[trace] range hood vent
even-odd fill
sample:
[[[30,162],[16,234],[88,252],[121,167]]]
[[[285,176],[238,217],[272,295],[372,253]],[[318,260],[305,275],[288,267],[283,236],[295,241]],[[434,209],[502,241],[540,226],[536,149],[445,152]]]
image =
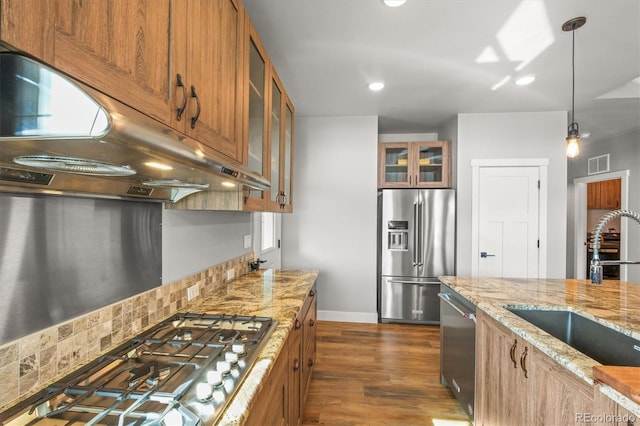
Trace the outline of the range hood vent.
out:
[[[33,156],[21,156],[13,158],[13,162],[20,165],[36,168],[69,173],[97,176],[131,176],[137,174],[136,170],[128,166],[121,166],[94,160],[78,158],[46,155],[37,155]]]
[[[0,52],[0,191],[11,192],[81,193],[106,196],[141,197],[174,202],[194,192],[208,191],[235,200],[245,187],[265,191],[271,186],[266,179],[183,134],[47,66],[14,52]],[[237,203],[230,208],[242,209]]]

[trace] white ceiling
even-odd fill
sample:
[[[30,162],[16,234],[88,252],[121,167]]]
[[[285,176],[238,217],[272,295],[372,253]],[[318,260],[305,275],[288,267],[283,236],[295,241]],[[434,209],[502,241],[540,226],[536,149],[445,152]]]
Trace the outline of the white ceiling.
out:
[[[379,133],[412,133],[435,132],[458,113],[554,111],[571,109],[571,32],[562,32],[561,27],[566,20],[585,15],[587,24],[575,32],[576,60],[576,117],[581,133],[591,132],[590,142],[596,142],[640,127],[640,0],[409,0],[401,7],[389,8],[380,0],[244,0],[245,5],[271,58],[293,101],[298,116],[340,116],[379,115]],[[536,74],[536,81],[527,87],[515,86],[514,79],[525,74]],[[366,86],[373,80],[383,80],[387,86],[380,92],[370,92]]]

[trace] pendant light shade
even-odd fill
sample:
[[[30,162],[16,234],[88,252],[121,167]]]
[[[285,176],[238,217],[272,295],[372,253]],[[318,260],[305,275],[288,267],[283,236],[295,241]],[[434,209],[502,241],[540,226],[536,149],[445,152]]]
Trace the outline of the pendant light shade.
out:
[[[578,156],[580,152],[580,146],[581,142],[578,123],[575,120],[575,31],[586,23],[586,17],[577,17],[565,22],[562,26],[562,30],[566,32],[571,31],[572,33],[572,100],[571,123],[568,127],[568,135],[566,139],[566,155],[570,158],[574,158]]]

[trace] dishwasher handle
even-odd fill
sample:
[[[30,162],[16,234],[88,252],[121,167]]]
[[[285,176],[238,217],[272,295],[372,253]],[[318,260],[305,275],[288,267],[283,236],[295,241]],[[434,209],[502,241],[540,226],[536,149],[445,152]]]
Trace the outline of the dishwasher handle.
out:
[[[438,293],[438,297],[443,300],[443,301],[449,305],[464,318],[467,319],[472,320],[475,324],[476,322],[476,317],[474,313],[471,313],[465,312],[453,303],[451,299],[451,295],[448,293]]]

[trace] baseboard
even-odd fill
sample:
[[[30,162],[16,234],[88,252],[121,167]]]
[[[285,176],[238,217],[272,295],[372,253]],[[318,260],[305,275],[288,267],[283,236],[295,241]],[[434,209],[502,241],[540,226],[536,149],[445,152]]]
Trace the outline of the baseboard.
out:
[[[378,317],[377,313],[359,312],[330,311],[323,310],[318,310],[317,316],[318,320],[329,321],[349,322],[368,323],[378,323]]]

